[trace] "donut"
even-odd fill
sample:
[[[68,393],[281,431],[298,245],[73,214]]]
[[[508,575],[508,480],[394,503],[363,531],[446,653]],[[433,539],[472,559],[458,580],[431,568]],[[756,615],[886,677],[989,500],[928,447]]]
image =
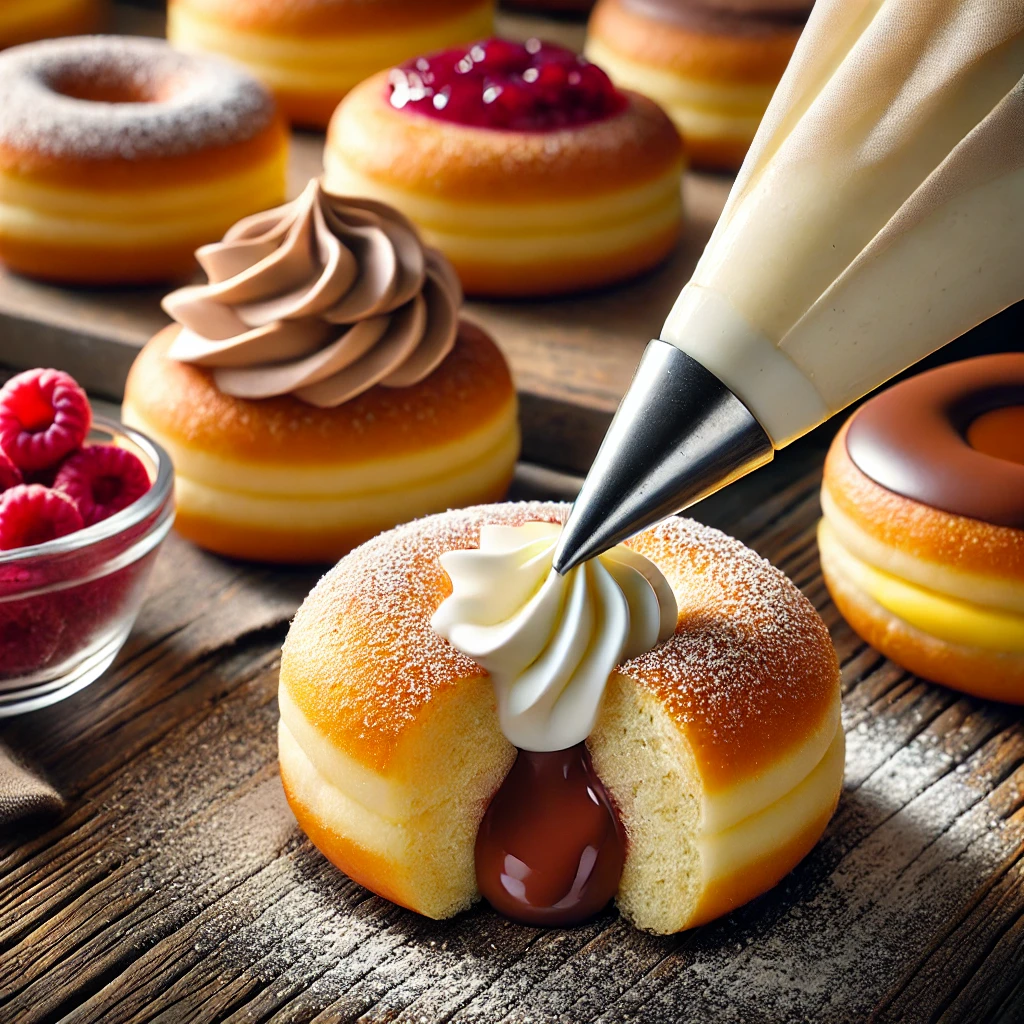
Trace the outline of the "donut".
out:
[[[859,637],[914,674],[981,697],[1024,704],[1024,352],[981,357],[944,366],[905,380],[870,400],[847,421],[832,444],[825,463],[818,539],[824,579],[837,607]]]
[[[599,0],[589,20],[585,54],[605,69],[617,85],[643,93],[660,103],[684,136],[688,159],[696,169],[737,171],[795,47],[813,0]]]
[[[37,278],[72,284],[132,284],[184,278],[194,271],[193,249],[217,238],[238,218],[284,200],[288,132],[266,90],[246,73],[216,61],[182,55],[158,40],[105,36],[48,41],[21,46],[0,54],[0,260],[14,271]]]
[[[674,248],[680,232],[682,149],[671,122],[651,100],[614,89],[602,72],[568,50],[532,39],[525,44],[495,40],[418,59],[362,82],[340,105],[330,124],[325,155],[325,181],[334,192],[375,197],[401,209],[418,225],[428,243],[447,254],[469,294],[491,296],[540,296],[596,287],[637,275],[661,262]]]
[[[164,299],[164,307],[177,321],[146,344],[129,371],[122,418],[165,446],[176,470],[177,530],[198,545],[225,555],[268,562],[330,562],[382,530],[415,516],[505,495],[519,451],[517,404],[508,366],[488,334],[458,317],[461,294],[454,272],[438,253],[424,250],[412,226],[398,212],[376,203],[330,196],[314,180],[294,202],[241,221],[222,240],[196,253],[210,283],[181,288]]]
[[[101,27],[107,8],[107,0],[8,0],[0,6],[0,49],[47,38],[80,34],[96,31]]]
[[[568,505],[525,503],[485,506],[435,515],[385,533],[347,555],[316,586],[297,613],[283,647],[280,677],[279,761],[286,795],[300,826],[325,856],[352,879],[390,900],[432,918],[446,918],[470,906],[498,870],[508,897],[531,923],[566,924],[615,897],[623,914],[640,928],[667,934],[711,920],[776,885],[814,846],[836,807],[842,783],[844,756],[838,665],[826,626],[787,577],[740,543],[694,521],[674,518],[633,538],[609,555],[642,573],[661,604],[640,655],[616,661],[618,647],[602,653],[598,695],[589,694],[592,725],[584,743],[562,750],[518,750],[506,736],[505,714],[516,716],[515,705],[495,701],[501,656],[489,672],[434,630],[444,603],[453,596],[454,558],[477,555],[464,599],[478,605],[517,588],[512,578],[471,593],[506,554],[475,550],[497,529],[500,549],[510,528],[526,534],[531,571],[548,572],[557,527],[568,515]],[[548,891],[545,906],[523,904],[523,890],[576,840],[577,853],[563,879],[568,896]],[[571,743],[588,714],[569,706],[560,736]],[[495,842],[517,834],[519,856],[494,858]],[[589,887],[587,846],[597,851],[593,893]],[[535,725],[526,709],[519,720],[528,737]],[[669,607],[668,629],[659,632],[657,617]],[[608,633],[599,627],[589,653]],[[667,603],[656,580],[670,588]]]
[[[493,31],[494,0],[318,0],[282,3],[278,0],[168,0],[167,38],[183,51],[215,53],[240,62],[274,91],[287,117],[296,124],[323,129],[341,98],[365,77],[421,52],[471,41]]]

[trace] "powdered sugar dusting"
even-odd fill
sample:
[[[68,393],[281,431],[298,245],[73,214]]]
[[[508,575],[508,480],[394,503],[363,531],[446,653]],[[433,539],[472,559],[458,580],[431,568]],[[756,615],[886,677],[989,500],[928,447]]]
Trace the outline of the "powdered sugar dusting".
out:
[[[738,541],[690,520],[671,519],[629,542],[660,566],[675,590],[681,613],[677,634],[666,643],[622,666],[623,671],[659,695],[666,707],[704,749],[712,772],[778,758],[778,750],[803,740],[838,698],[838,667],[826,628],[807,600],[784,575]],[[322,579],[299,611],[283,652],[282,679],[301,681],[293,697],[322,729],[384,759],[390,745],[439,691],[485,672],[434,632],[429,619],[451,589],[438,557],[447,551],[478,547],[480,527],[486,523],[517,525],[530,521],[564,522],[570,508],[566,504],[525,503],[480,506],[428,517],[383,534],[349,554]]]
[[[673,518],[647,531],[628,543],[658,564],[674,588],[681,613],[677,632],[666,643],[624,665],[622,671],[657,694],[671,715],[684,726],[689,740],[701,747],[705,770],[730,773],[774,762],[786,748],[801,742],[839,700],[839,665],[826,627],[802,592],[779,570],[737,540],[690,520]]]
[[[291,695],[324,731],[342,735],[383,756],[387,746],[438,692],[464,679],[485,676],[485,671],[433,631],[429,620],[451,588],[438,556],[448,551],[478,547],[480,527],[486,523],[517,525],[530,521],[564,522],[568,505],[530,502],[472,507],[423,518],[378,536],[347,555],[317,585],[298,612],[282,652],[282,679],[317,680],[315,697],[304,687]]]
[[[202,149],[247,141],[265,128],[273,115],[274,102],[268,91],[245,71],[219,60],[180,53],[161,40],[131,37],[99,36],[45,41],[12,48],[0,55],[0,144],[18,151],[40,152],[48,156],[87,159],[121,158],[127,160],[190,154]],[[110,89],[117,88],[144,98],[147,102],[98,102],[60,93],[61,82]]]

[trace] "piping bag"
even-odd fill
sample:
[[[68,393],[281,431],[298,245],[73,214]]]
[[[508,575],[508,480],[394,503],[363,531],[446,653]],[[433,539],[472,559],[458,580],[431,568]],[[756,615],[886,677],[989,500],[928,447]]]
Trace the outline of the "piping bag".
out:
[[[703,255],[669,315],[659,339],[649,343],[566,523],[553,563],[560,574],[771,460],[773,453],[950,340],[1024,296],[1024,0],[817,0],[799,44],[766,113]]]

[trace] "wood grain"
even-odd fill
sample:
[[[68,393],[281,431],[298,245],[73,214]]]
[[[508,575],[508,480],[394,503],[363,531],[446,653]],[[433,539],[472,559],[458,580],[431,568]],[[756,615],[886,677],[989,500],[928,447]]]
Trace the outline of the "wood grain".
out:
[[[441,924],[421,919],[366,892],[332,869],[299,832],[285,804],[276,773],[276,654],[291,615],[317,573],[257,569],[209,557],[172,536],[157,565],[149,599],[129,644],[107,676],[63,705],[1,726],[0,737],[47,770],[72,803],[67,818],[0,836],[0,1021],[11,1022],[345,1021],[464,1022],[860,1021],[1020,1021],[1024,940],[1024,735],[1019,711],[967,698],[916,679],[864,646],[840,620],[821,582],[813,534],[818,511],[816,469],[752,503],[740,483],[731,489],[731,529],[791,575],[822,611],[841,657],[848,747],[846,784],[838,813],[817,848],[777,889],[718,923],[667,939],[638,933],[610,910],[582,929],[548,932],[510,924],[483,907]]]

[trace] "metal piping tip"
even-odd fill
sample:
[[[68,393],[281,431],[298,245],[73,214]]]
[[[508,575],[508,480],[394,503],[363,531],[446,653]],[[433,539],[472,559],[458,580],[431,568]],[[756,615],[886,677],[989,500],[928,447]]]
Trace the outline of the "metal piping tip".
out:
[[[554,568],[562,575],[587,559],[593,558],[644,528],[683,509],[771,460],[774,450],[769,437],[743,403],[711,371],[670,343],[654,339],[647,347],[567,520],[554,555]]]

